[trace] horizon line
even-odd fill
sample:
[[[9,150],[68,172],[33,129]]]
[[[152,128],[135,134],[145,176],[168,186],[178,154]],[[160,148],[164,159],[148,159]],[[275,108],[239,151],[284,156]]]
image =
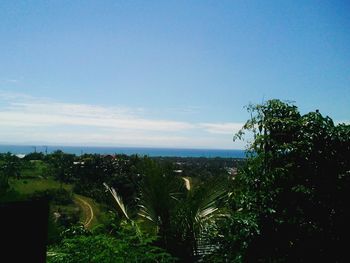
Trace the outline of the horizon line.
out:
[[[3,146],[14,146],[35,147],[65,147],[80,148],[78,147],[87,148],[131,148],[138,149],[136,148],[147,149],[169,149],[190,150],[233,150],[244,151],[247,149],[229,148],[220,148],[200,147],[180,147],[176,146],[172,147],[154,146],[128,146],[124,145],[124,146],[120,145],[116,146],[116,145],[111,146],[95,145],[70,145],[48,144],[39,144],[17,143],[4,143],[0,142],[0,147]]]

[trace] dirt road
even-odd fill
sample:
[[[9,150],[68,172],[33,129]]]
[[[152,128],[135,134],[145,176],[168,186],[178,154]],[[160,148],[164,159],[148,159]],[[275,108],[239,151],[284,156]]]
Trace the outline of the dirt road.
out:
[[[94,217],[94,212],[91,205],[89,203],[84,197],[79,196],[75,195],[74,198],[74,200],[76,203],[82,210],[84,217],[83,221],[84,227],[88,228],[90,225]]]

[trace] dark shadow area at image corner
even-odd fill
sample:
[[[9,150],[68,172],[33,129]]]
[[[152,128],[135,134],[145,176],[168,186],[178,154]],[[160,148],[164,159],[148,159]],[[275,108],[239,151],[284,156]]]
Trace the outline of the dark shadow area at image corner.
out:
[[[0,262],[36,262],[34,263],[46,262],[46,250],[48,231],[49,203],[45,198],[40,200],[36,200],[4,203],[0,203],[0,240],[1,244],[0,253]]]

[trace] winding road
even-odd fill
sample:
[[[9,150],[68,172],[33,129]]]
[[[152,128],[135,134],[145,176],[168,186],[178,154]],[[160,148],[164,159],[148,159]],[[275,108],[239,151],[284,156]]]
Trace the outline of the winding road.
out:
[[[87,228],[91,225],[90,224],[94,217],[94,213],[92,207],[87,201],[80,197],[76,195],[74,197],[75,202],[76,200],[77,205],[81,207],[84,215],[85,215],[85,219],[83,223],[85,225],[83,226]]]

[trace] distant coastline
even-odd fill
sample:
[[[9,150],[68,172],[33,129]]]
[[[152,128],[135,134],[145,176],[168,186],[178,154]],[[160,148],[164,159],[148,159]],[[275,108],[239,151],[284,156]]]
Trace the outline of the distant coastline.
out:
[[[215,149],[196,149],[178,148],[136,147],[104,147],[82,146],[51,146],[19,145],[0,145],[0,152],[3,153],[10,152],[14,154],[26,154],[37,151],[35,152],[51,153],[57,150],[62,150],[63,152],[77,155],[86,154],[120,154],[133,155],[131,154],[146,155],[152,157],[199,157],[214,158],[218,157],[225,158],[245,158],[245,150]]]

